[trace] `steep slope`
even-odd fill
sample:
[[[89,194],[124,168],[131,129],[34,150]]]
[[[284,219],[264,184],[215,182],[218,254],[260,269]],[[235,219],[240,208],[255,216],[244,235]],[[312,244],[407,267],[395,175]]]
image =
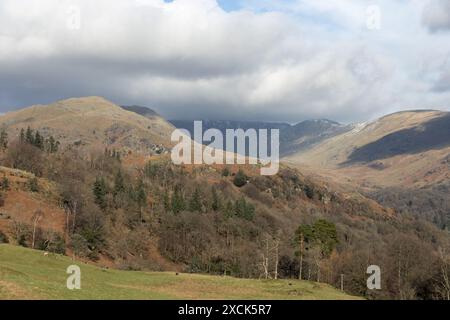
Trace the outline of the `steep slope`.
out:
[[[371,123],[356,125],[352,131],[331,138],[310,149],[287,158],[288,162],[314,174],[319,175],[347,189],[358,189],[385,206],[394,208],[401,212],[425,218],[444,229],[450,227],[450,203],[448,199],[448,193],[450,177],[450,112],[424,110],[400,112],[383,117]]]
[[[170,135],[174,127],[158,116],[150,118],[142,116],[134,112],[128,111],[101,97],[86,97],[59,101],[48,105],[38,105],[8,113],[0,117],[0,126],[8,131],[11,140],[20,136],[20,129],[29,127],[40,132],[44,136],[53,136],[64,146],[111,148],[116,148],[125,151],[137,151],[146,154],[151,154],[156,145],[170,146]]]
[[[307,120],[293,125],[286,123],[271,122],[251,121],[208,120],[202,120],[203,128],[204,131],[212,128],[220,130],[224,135],[227,129],[242,129],[246,130],[251,129],[276,129],[280,130],[280,154],[286,156],[311,147],[326,139],[342,133],[351,130],[350,126],[343,125],[329,120],[322,119],[320,120]],[[183,120],[170,120],[171,123],[178,128],[182,129],[186,129],[190,132],[192,137],[194,128],[193,121]]]
[[[422,186],[442,182],[449,178],[449,167],[447,161],[450,151],[450,116],[447,112],[425,110],[401,112],[386,116],[370,123],[355,125],[353,130],[326,140],[313,148],[286,158],[290,163],[304,164],[329,175],[344,179],[348,178],[364,186]]]

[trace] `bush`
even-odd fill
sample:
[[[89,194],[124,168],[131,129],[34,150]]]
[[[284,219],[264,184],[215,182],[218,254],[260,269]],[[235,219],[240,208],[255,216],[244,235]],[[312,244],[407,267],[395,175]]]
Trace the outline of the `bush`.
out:
[[[235,186],[239,187],[239,188],[247,184],[248,177],[245,174],[242,170],[239,170],[235,177],[234,178],[233,182]]]
[[[4,175],[0,182],[0,188],[5,191],[9,190],[10,188],[9,179],[5,176]]]
[[[231,176],[230,175],[230,169],[229,171],[228,167],[224,167],[226,168],[223,168],[222,172],[222,176],[225,177]]]
[[[0,243],[9,243],[7,236],[1,231],[0,232]]]
[[[31,192],[39,192],[39,190],[38,181],[36,177],[29,179],[28,182],[28,187]]]

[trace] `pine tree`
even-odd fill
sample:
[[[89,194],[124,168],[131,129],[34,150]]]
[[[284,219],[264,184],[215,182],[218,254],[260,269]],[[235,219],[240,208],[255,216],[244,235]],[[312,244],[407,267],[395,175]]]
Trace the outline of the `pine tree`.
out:
[[[0,133],[0,149],[5,150],[7,149],[8,145],[8,135],[5,129],[2,129]]]
[[[233,182],[235,186],[240,187],[244,186],[247,182],[248,177],[246,176],[244,172],[240,169],[234,178]]]
[[[96,178],[96,181],[94,182],[93,189],[93,193],[95,198],[95,202],[102,210],[106,209],[107,205],[106,197],[107,193],[107,188],[106,183],[103,177],[99,178]]]
[[[163,205],[166,212],[169,212],[171,210],[171,206],[168,192],[166,191],[165,190],[163,197]]]
[[[33,131],[29,126],[26,131],[25,137],[25,141],[30,144],[34,145],[34,140]]]
[[[247,203],[247,202],[244,197],[241,197],[240,199],[235,202],[235,206],[234,208],[236,215],[240,218],[248,220],[252,220],[254,216],[255,208],[251,203]]]
[[[33,145],[42,150],[44,149],[44,142],[43,138],[40,134],[39,131],[36,131],[34,139],[34,141]]]
[[[115,177],[114,186],[114,195],[115,197],[121,193],[125,192],[125,185],[123,176],[121,171],[119,170]]]
[[[211,206],[212,210],[216,212],[220,210],[221,206],[221,202],[219,197],[215,188],[213,188],[212,191],[212,202]]]
[[[21,129],[20,136],[20,143],[24,143],[25,141],[25,131],[22,127]]]
[[[10,184],[9,183],[9,179],[5,176],[4,175],[0,183],[1,187],[1,189],[5,191],[10,189],[9,188]]]
[[[192,195],[189,206],[189,210],[192,212],[201,212],[202,210],[201,197],[200,192],[198,188],[197,187]]]
[[[53,136],[50,136],[47,140],[46,145],[47,143],[47,152],[50,153],[56,153],[58,150],[59,142],[55,140]]]
[[[230,218],[236,215],[235,214],[233,203],[229,199],[228,201],[226,205],[224,213],[225,217]]]
[[[145,190],[144,183],[141,181],[140,180],[135,191],[136,195],[136,201],[139,207],[142,208],[146,206],[147,204],[147,198]]]
[[[185,210],[186,208],[186,206],[184,198],[182,193],[179,187],[176,187],[172,197],[171,206],[172,204],[172,210],[174,214],[177,214]]]

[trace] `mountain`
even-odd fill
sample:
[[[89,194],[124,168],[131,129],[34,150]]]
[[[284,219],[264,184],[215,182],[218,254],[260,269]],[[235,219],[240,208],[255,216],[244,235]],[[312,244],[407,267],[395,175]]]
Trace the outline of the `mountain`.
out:
[[[324,140],[347,131],[352,130],[350,126],[343,125],[333,121],[322,119],[320,120],[307,120],[293,125],[281,122],[242,121],[218,120],[202,120],[203,128],[204,131],[214,128],[219,130],[225,135],[226,129],[244,129],[242,130],[254,129],[258,130],[261,129],[276,129],[280,130],[280,155],[285,156],[303,150],[307,149],[319,143]],[[194,126],[194,122],[187,120],[169,120],[176,128],[188,130],[193,137]]]
[[[279,172],[273,176],[261,176],[259,165],[175,165],[168,154],[155,152],[151,157],[146,151],[147,144],[166,143],[173,127],[157,115],[141,107],[133,107],[128,111],[102,98],[89,97],[62,101],[46,106],[35,106],[6,114],[0,118],[0,123],[9,134],[9,144],[0,144],[0,242],[47,251],[106,268],[128,270],[185,272],[272,280],[274,285],[282,285],[284,279],[306,279],[338,286],[344,273],[346,292],[371,298],[431,298],[444,296],[441,264],[444,258],[439,251],[448,239],[448,233],[426,221],[382,205],[356,187],[343,189],[338,182],[305,174],[308,167],[281,163]],[[343,130],[339,124],[324,119],[293,126],[286,124],[272,124],[293,133],[287,141]],[[33,139],[18,139],[21,129],[29,126],[48,138],[51,133],[64,147],[54,151],[38,147]],[[383,270],[382,291],[368,291],[365,275],[368,265],[377,264]],[[102,150],[112,148],[130,150],[119,157],[110,152],[82,152],[93,147]],[[309,145],[308,152],[331,140],[351,133],[347,127],[345,132]],[[45,270],[45,261],[38,259],[37,270]],[[339,164],[335,167],[343,169],[362,164]],[[134,286],[130,279],[123,273],[125,286]],[[0,251],[0,261],[8,261],[7,253]],[[291,288],[288,294],[297,295],[297,291]],[[404,266],[399,274],[398,265]]]
[[[173,126],[154,113],[149,117],[150,111],[141,115],[135,112],[141,110],[137,107],[129,107],[129,111],[101,97],[86,97],[63,100],[47,105],[36,105],[0,116],[0,127],[6,129],[11,140],[19,137],[21,129],[29,127],[34,130],[38,130],[42,135],[47,137],[51,135],[60,142],[63,147],[85,147],[89,148],[106,147],[112,149],[119,149],[124,152],[135,151],[151,155],[156,146],[161,145],[165,147],[170,147],[170,136],[173,130]]]
[[[160,117],[155,111],[151,109],[146,107],[133,105],[134,106],[120,106],[125,110],[130,111],[138,114],[151,119],[155,118]]]
[[[303,152],[291,155],[284,160],[339,183],[358,188],[385,205],[394,207],[402,211],[415,213],[429,218],[444,227],[450,224],[450,205],[447,200],[450,175],[450,113],[431,110],[417,110],[393,113],[371,122],[355,125],[353,130],[334,136]]]

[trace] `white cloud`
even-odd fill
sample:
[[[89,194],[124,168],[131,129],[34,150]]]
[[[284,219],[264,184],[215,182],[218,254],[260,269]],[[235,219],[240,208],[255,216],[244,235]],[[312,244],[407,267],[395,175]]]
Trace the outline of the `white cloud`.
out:
[[[44,0],[29,2],[2,0],[0,8],[0,103],[4,108],[50,101],[68,96],[102,95],[119,103],[148,105],[171,118],[244,118],[249,119],[297,121],[307,118],[325,117],[343,121],[361,120],[406,107],[416,108],[447,107],[450,96],[445,89],[445,73],[435,61],[443,60],[450,52],[450,42],[447,34],[431,34],[423,26],[425,13],[422,1],[376,1],[382,15],[379,31],[366,29],[367,8],[373,1],[339,1],[309,0],[284,2],[278,1],[248,1],[242,10],[224,12],[214,0],[176,0],[169,4],[161,0],[98,0],[94,1],[72,0]],[[439,44],[439,49],[429,50]]]

